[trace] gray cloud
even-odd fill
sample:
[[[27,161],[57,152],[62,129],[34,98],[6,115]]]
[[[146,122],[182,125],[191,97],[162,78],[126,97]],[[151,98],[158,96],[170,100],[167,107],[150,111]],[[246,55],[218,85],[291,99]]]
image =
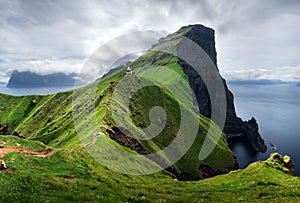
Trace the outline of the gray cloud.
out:
[[[60,1],[56,0],[50,1],[37,1],[33,0],[21,1],[0,0],[0,7],[0,73],[0,80],[7,76],[7,71],[13,69],[29,69],[33,71],[45,73],[62,70],[67,72],[76,71],[83,63],[85,58],[92,54],[100,45],[120,35],[138,30],[148,30],[174,32],[183,25],[199,23],[212,27],[216,30],[216,37],[219,69],[223,72],[233,72],[239,70],[257,69],[259,67],[270,70],[286,66],[297,67],[300,62],[299,54],[300,50],[300,26],[300,13],[300,2],[289,0],[285,1],[277,0],[261,1],[257,0],[247,1],[192,0],[185,1],[157,0],[149,1],[145,0],[79,1],[75,2],[70,0]],[[50,59],[51,65],[44,62]]]

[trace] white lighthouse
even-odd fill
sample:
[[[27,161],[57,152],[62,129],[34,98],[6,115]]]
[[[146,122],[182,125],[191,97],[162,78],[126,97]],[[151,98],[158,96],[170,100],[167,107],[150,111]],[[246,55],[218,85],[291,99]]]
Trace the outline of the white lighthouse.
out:
[[[126,70],[126,74],[128,75],[132,75],[133,73],[133,72],[129,66]]]

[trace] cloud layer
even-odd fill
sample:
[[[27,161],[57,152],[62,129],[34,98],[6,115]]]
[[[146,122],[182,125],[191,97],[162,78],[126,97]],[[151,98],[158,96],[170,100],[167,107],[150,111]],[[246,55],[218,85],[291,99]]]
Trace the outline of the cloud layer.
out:
[[[300,80],[300,64],[298,65],[293,67],[287,66],[269,69],[260,68],[239,70],[225,71],[222,75],[228,80],[278,80],[289,82],[299,82]]]
[[[76,71],[83,65],[84,59],[90,55],[102,44],[120,35],[138,30],[153,30],[162,33],[174,32],[184,25],[199,23],[212,27],[216,30],[216,39],[218,55],[218,63],[220,71],[234,74],[236,71],[249,72],[249,68],[256,69],[261,66],[266,70],[276,70],[280,67],[290,66],[296,68],[288,70],[293,71],[299,69],[300,37],[300,2],[289,0],[284,1],[278,0],[261,1],[257,0],[247,1],[191,0],[186,1],[154,0],[95,1],[97,0],[75,2],[70,0],[61,1],[55,0],[37,1],[33,0],[21,1],[0,0],[0,80],[4,80],[12,69],[25,70],[30,70],[41,73],[47,73],[57,71],[71,72]],[[299,73],[295,71],[291,76]]]

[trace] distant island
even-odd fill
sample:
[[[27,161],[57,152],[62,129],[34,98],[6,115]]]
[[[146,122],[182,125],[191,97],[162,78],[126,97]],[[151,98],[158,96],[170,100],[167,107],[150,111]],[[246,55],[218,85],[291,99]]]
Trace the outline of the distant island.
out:
[[[285,84],[289,84],[289,82],[287,82],[279,80],[231,80],[227,82],[229,83],[227,84],[233,84],[250,85],[268,85]]]
[[[73,86],[75,82],[74,76],[76,75],[72,74],[68,75],[60,72],[46,75],[42,75],[28,71],[22,72],[15,70],[13,72],[7,85],[8,88],[27,88],[48,87],[56,87],[69,86]]]

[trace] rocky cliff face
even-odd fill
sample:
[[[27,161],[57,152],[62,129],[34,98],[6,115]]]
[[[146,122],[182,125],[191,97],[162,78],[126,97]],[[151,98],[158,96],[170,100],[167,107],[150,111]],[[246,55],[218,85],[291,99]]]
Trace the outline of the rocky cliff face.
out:
[[[244,121],[236,115],[234,104],[234,98],[232,93],[228,88],[225,80],[223,78],[223,81],[226,93],[227,105],[227,116],[224,131],[228,138],[233,138],[239,136],[243,136],[247,137],[254,150],[262,152],[266,152],[267,148],[265,144],[258,131],[258,126],[256,121],[253,117],[250,121]],[[206,27],[202,25],[193,25],[189,26],[183,27],[177,33],[184,33],[183,36],[187,37],[199,45],[208,55],[216,66],[217,68],[217,55],[215,47],[214,30]],[[206,86],[201,78],[191,66],[181,59],[179,59],[179,63],[182,67],[185,73],[188,77],[190,82],[191,87],[195,93],[198,101],[199,107],[200,112],[207,117],[211,117],[211,104],[209,95]],[[181,51],[178,44],[177,53]]]

